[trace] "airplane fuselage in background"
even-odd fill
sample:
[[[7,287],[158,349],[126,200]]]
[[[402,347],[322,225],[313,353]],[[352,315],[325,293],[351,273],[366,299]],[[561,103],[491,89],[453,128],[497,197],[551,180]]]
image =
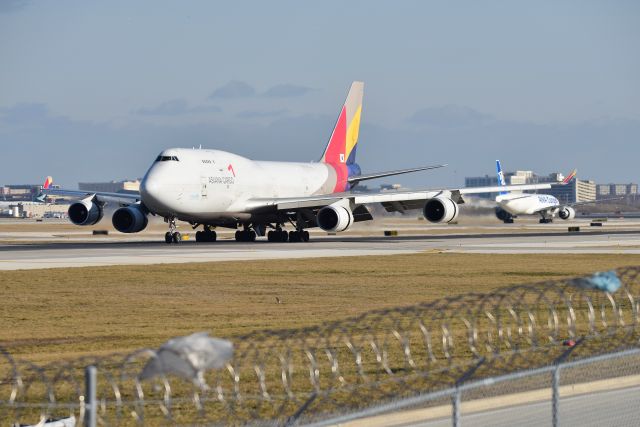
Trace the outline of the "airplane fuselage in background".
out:
[[[550,195],[538,194],[529,195],[525,194],[519,194],[509,193],[511,194],[500,195],[496,197],[496,202],[498,206],[512,215],[532,215],[542,211],[555,208],[557,211],[560,204],[556,197]]]

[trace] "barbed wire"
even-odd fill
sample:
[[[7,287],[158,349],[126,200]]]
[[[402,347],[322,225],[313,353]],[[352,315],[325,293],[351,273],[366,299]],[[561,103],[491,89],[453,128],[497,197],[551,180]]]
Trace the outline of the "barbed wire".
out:
[[[407,307],[371,311],[355,317],[307,328],[256,332],[234,339],[235,354],[225,368],[206,372],[204,385],[169,375],[147,380],[140,380],[141,369],[158,354],[154,350],[144,349],[129,354],[89,357],[41,365],[14,358],[7,350],[0,348],[0,419],[15,423],[37,423],[50,418],[74,417],[80,424],[85,412],[84,368],[90,365],[97,366],[98,415],[101,425],[178,424],[206,423],[219,424],[284,424],[313,419],[339,411],[359,409],[375,403],[442,389],[469,380],[547,365],[565,357],[577,358],[638,346],[640,334],[640,267],[628,267],[610,273],[621,286],[615,292],[587,289],[588,279],[565,280],[507,287],[488,293],[465,294]]]

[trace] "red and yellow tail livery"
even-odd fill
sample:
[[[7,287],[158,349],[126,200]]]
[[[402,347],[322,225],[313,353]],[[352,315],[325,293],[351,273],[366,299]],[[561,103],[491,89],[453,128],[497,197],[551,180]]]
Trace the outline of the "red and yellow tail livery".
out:
[[[577,169],[574,169],[569,175],[565,177],[565,178],[562,182],[563,185],[566,184],[570,183],[576,176],[577,172]]]
[[[320,161],[329,164],[336,170],[337,175],[337,179],[335,191],[343,191],[348,189],[348,177],[360,174],[360,169],[355,161],[359,132],[362,110],[364,83],[355,80],[352,84],[335,126],[328,144]]]

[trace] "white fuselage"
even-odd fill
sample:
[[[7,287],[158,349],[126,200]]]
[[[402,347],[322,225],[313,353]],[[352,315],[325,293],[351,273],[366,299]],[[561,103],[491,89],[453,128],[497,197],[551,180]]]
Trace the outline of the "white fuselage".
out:
[[[559,207],[559,201],[554,196],[541,194],[520,194],[508,193],[510,194],[500,195],[496,197],[496,203],[503,209],[512,215],[530,215],[546,211],[551,215],[555,215]]]
[[[332,166],[324,163],[306,163],[255,161],[224,151],[200,149],[169,149],[162,152],[143,178],[140,189],[142,203],[153,213],[165,217],[173,217],[186,221],[203,223],[226,219],[246,220],[250,218],[251,202],[259,199],[274,198],[301,197],[322,194],[330,194],[336,190],[336,172]]]

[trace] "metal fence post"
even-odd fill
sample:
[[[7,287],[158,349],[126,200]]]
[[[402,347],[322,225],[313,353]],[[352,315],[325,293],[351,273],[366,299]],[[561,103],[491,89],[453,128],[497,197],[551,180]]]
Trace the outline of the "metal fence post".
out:
[[[560,373],[561,365],[557,364],[552,372],[552,426],[557,427],[559,424],[559,417],[558,413],[559,409],[559,393]]]
[[[452,397],[452,427],[460,427],[460,416],[461,394],[460,387],[456,387],[455,392]]]
[[[85,406],[84,427],[97,427],[97,368],[94,366],[89,366],[85,368]]]

